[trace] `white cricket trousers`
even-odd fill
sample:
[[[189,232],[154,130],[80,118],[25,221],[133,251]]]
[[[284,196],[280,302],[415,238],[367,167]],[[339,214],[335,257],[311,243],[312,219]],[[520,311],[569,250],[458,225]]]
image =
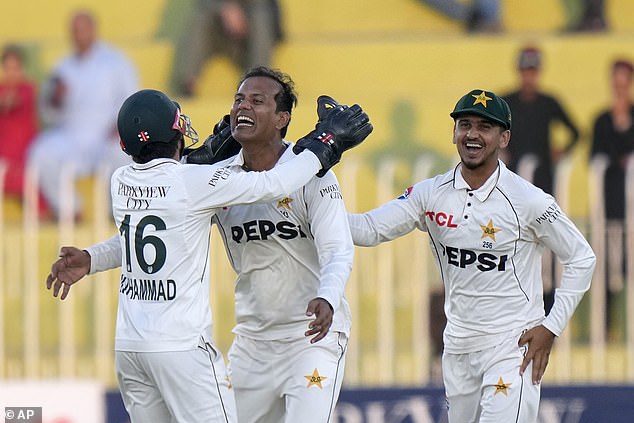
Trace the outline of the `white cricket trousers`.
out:
[[[231,390],[223,356],[215,347],[202,341],[196,350],[176,352],[133,352],[115,351],[115,364],[119,386],[125,407],[133,423],[233,423],[237,422],[234,396]]]
[[[330,331],[325,338],[311,345],[308,338],[269,341],[252,339],[237,335],[229,351],[229,370],[235,394],[238,411],[238,422],[243,423],[325,423],[333,421],[333,413],[340,391],[343,379],[348,338],[344,333]]]
[[[443,377],[449,409],[449,423],[536,423],[540,396],[540,385],[534,385],[531,380],[532,362],[526,369],[523,376],[520,376],[519,371],[527,347],[518,347],[519,334],[508,338],[502,343],[494,347],[477,352],[460,354],[443,353],[442,363]]]

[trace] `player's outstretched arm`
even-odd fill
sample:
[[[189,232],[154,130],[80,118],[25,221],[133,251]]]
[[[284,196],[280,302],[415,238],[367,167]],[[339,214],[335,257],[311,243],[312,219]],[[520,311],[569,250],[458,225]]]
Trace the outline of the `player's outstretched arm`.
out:
[[[310,341],[312,343],[318,342],[326,336],[333,322],[333,310],[330,304],[325,299],[317,297],[310,301],[305,314],[309,317],[314,315],[315,319],[309,323],[309,329],[304,333],[307,337],[315,335]]]
[[[63,300],[68,296],[71,286],[90,272],[91,257],[85,250],[81,250],[75,247],[62,247],[60,251],[59,258],[51,267],[51,271],[46,279],[47,290],[53,288],[53,296],[57,297],[62,290],[60,299]]]

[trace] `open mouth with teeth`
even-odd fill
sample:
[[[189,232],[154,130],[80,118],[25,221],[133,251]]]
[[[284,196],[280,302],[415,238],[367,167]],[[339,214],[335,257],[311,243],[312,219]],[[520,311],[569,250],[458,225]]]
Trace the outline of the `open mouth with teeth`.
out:
[[[483,147],[481,144],[473,142],[466,142],[465,145],[468,149],[482,149]]]
[[[255,123],[253,119],[247,116],[242,115],[238,115],[236,119],[236,128],[243,127],[250,127],[254,126]]]

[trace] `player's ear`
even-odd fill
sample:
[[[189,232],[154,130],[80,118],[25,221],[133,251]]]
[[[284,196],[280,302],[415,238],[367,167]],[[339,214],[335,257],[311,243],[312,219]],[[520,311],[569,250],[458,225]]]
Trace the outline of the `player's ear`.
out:
[[[291,115],[288,111],[285,111],[277,113],[276,129],[280,130],[288,125],[290,121]]]
[[[499,146],[501,148],[506,148],[508,145],[510,141],[511,135],[511,131],[509,130],[504,130],[501,134],[501,136]]]

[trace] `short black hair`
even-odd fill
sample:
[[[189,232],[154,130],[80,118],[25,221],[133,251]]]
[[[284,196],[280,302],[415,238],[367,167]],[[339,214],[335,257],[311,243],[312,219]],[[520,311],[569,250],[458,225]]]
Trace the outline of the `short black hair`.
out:
[[[132,156],[133,162],[141,164],[146,163],[157,158],[173,158],[180,145],[181,150],[184,145],[184,141],[183,134],[177,133],[173,139],[168,142],[157,142],[149,143],[143,147],[138,155]],[[183,141],[182,144],[178,141]]]
[[[275,81],[280,84],[281,88],[280,92],[275,97],[276,105],[276,112],[285,111],[292,115],[292,109],[297,106],[298,100],[294,82],[289,75],[277,69],[273,69],[265,66],[258,66],[247,70],[242,76],[237,87],[238,89],[246,79],[253,77],[267,77]],[[285,137],[287,131],[288,125],[282,129],[281,132],[282,137]]]

